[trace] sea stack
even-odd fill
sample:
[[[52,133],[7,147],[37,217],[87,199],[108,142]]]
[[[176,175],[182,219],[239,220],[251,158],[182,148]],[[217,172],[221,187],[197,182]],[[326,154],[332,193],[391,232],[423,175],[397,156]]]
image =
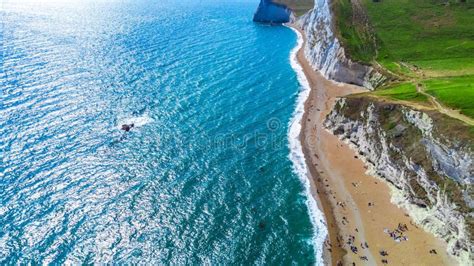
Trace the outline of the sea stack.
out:
[[[291,15],[291,10],[286,7],[286,6],[272,2],[272,0],[261,0],[261,1],[253,17],[253,21],[257,22],[266,23],[286,23],[290,21]]]

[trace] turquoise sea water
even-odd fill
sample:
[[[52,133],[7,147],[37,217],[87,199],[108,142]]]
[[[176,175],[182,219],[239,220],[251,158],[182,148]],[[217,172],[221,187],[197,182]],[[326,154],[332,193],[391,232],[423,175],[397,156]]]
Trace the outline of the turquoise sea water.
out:
[[[220,263],[254,264],[269,263],[316,263],[319,259],[315,252],[314,239],[318,232],[311,224],[304,187],[289,158],[288,126],[294,112],[300,86],[288,58],[296,43],[296,34],[284,26],[272,27],[254,24],[251,19],[259,1],[53,1],[2,1],[2,67],[0,71],[0,264],[35,262],[76,263],[111,262],[132,262],[173,264]],[[135,126],[130,132],[120,131],[120,125],[133,122]]]

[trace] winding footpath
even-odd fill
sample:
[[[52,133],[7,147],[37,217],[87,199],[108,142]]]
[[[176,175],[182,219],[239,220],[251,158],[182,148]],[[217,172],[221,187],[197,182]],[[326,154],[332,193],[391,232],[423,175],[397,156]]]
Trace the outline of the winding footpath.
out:
[[[414,83],[416,84],[417,92],[425,96],[429,99],[430,102],[438,112],[442,113],[455,119],[457,119],[469,125],[474,126],[474,119],[473,119],[462,114],[457,110],[452,109],[444,106],[440,103],[438,101],[434,96],[426,92],[424,86],[419,83]]]
[[[426,88],[421,82],[421,78],[410,78],[411,82],[416,85],[417,92],[427,97],[429,101],[435,110],[446,115],[450,117],[461,121],[471,126],[474,126],[474,119],[462,114],[457,110],[447,107],[443,105],[432,95],[426,92]],[[400,64],[408,68],[419,77],[424,77],[427,75],[423,71],[418,68],[412,66],[408,64],[400,62]]]

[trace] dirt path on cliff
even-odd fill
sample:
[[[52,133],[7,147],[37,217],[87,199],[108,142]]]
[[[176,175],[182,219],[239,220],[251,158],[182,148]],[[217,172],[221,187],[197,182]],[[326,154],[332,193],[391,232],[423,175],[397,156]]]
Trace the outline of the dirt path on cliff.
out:
[[[325,215],[328,224],[329,238],[325,246],[326,254],[330,254],[332,265],[337,265],[339,261],[345,265],[359,264],[368,265],[382,265],[384,260],[390,265],[449,265],[454,261],[447,256],[445,244],[430,234],[415,226],[403,210],[391,203],[390,198],[390,189],[384,181],[366,174],[366,169],[364,164],[350,147],[323,128],[323,120],[332,109],[337,98],[349,94],[363,92],[362,88],[354,86],[336,84],[327,80],[311,68],[304,56],[303,49],[296,54],[311,87],[311,93],[305,105],[305,112],[303,116],[301,138],[306,161],[312,177],[313,193]],[[408,241],[397,242],[386,232],[395,230],[399,224],[406,225],[408,230],[404,234]],[[436,250],[437,254],[429,254],[432,249]]]
[[[422,70],[417,67],[403,62],[398,63],[409,69],[414,73],[415,73],[417,77],[412,77],[407,79],[411,82],[416,86],[417,92],[427,97],[429,102],[435,110],[448,116],[461,121],[469,125],[474,126],[474,119],[462,114],[457,110],[447,107],[442,104],[432,95],[426,92],[426,87],[420,82],[427,76]],[[416,108],[420,106],[415,103],[409,103],[406,105],[412,106]],[[377,63],[380,67],[382,66]]]
[[[426,96],[433,107],[437,111],[453,118],[461,121],[469,125],[474,126],[474,119],[462,114],[457,110],[447,107],[442,104],[432,95],[426,92],[425,86],[419,82],[429,76],[417,67],[404,62],[397,62],[410,70],[418,77],[404,77],[391,71],[380,64],[378,61],[372,62],[376,68],[382,69],[386,72],[395,77],[408,80],[415,84],[418,92]],[[366,29],[366,33],[375,48],[375,54],[374,58],[377,58],[378,53],[376,37],[364,4],[359,0],[353,0],[349,2],[351,3],[353,15],[352,18],[352,23],[360,28],[358,30]],[[404,102],[401,104],[406,104],[415,108],[420,107],[419,104],[412,102]]]
[[[460,120],[465,123],[469,125],[474,126],[474,119],[473,119],[462,114],[458,111],[450,108],[445,107],[440,103],[438,101],[435,97],[425,91],[425,89],[423,85],[416,83],[415,83],[418,92],[426,96],[430,102],[438,112],[442,113],[453,118]]]

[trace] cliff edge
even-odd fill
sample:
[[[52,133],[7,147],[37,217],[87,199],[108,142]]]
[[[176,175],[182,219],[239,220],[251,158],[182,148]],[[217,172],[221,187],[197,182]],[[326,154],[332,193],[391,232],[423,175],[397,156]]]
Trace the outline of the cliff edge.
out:
[[[305,55],[314,69],[320,71],[326,78],[340,82],[362,86],[372,90],[381,85],[387,78],[371,66],[359,63],[352,60],[348,57],[336,34],[334,18],[330,0],[315,0],[315,5],[313,9],[298,19],[296,23],[304,32],[306,36],[308,45],[305,48]]]
[[[443,239],[448,243],[448,252],[458,257],[463,264],[471,261],[473,237],[472,233],[474,221],[472,217],[474,202],[472,197],[474,190],[472,185],[474,173],[474,146],[473,135],[468,126],[435,111],[418,111],[405,106],[358,95],[339,99],[335,107],[327,117],[324,126],[335,135],[346,142],[357,151],[368,167],[371,175],[380,177],[392,185],[392,202],[406,209],[415,222],[426,230]]]
[[[388,79],[372,66],[360,63],[352,60],[347,56],[343,47],[337,36],[335,29],[335,21],[333,21],[333,13],[330,0],[302,0],[298,1],[294,0],[261,0],[253,19],[255,22],[272,23],[283,23],[292,22],[296,24],[304,31],[308,44],[305,48],[305,55],[314,69],[320,71],[326,78],[340,82],[362,86],[372,90],[379,86]],[[307,12],[303,13],[310,6],[314,7]],[[302,14],[300,17],[295,16]]]

